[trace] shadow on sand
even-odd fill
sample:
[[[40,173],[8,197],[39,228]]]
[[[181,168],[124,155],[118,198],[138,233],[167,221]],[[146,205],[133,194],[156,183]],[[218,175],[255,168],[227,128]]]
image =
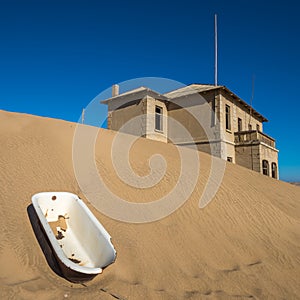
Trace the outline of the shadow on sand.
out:
[[[27,208],[27,213],[33,230],[35,234],[37,240],[43,252],[47,262],[50,268],[59,276],[66,279],[61,270],[54,254],[50,243],[47,237],[42,228],[38,217],[32,204],[30,204]]]

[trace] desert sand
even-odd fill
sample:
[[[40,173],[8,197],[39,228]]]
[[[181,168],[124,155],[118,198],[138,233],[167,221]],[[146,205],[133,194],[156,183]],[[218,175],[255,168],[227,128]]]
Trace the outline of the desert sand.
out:
[[[193,193],[183,206],[170,215],[158,221],[144,224],[132,224],[114,220],[95,209],[82,193],[74,176],[72,160],[72,142],[76,123],[0,111],[0,181],[1,191],[0,230],[1,234],[0,249],[0,299],[191,299],[300,299],[300,188],[281,181],[272,179],[228,162],[222,184],[214,199],[203,209],[198,208],[198,202],[208,177],[210,165],[210,156],[200,152],[201,174]],[[69,191],[81,197],[110,234],[117,253],[117,260],[91,281],[84,284],[74,284],[55,273],[47,261],[33,230],[28,213],[32,195],[42,191]],[[141,138],[133,146],[130,155],[130,161],[136,173],[144,176],[149,170],[148,157],[158,152],[164,156],[168,164],[166,175],[158,185],[146,191],[130,187],[122,182],[116,175],[109,157],[110,149],[115,132],[100,129],[96,149],[96,161],[100,174],[113,192],[133,202],[150,201],[168,192],[178,179],[178,155],[175,146],[147,140]]]

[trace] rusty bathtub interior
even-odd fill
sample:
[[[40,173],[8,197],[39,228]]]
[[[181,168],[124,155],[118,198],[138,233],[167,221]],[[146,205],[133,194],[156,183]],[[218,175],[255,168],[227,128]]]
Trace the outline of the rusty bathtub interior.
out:
[[[111,241],[111,237],[85,204],[77,195],[66,192],[44,192],[33,195],[32,199],[32,203],[40,222],[41,226],[49,241],[53,250],[62,272],[65,278],[73,282],[82,282],[93,279],[97,274],[102,273],[103,269],[114,262],[116,258],[116,251]]]

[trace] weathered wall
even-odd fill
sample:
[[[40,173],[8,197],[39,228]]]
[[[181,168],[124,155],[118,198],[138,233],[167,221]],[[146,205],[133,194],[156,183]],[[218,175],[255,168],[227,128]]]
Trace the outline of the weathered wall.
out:
[[[235,103],[235,105],[233,107],[233,120],[232,118],[234,132],[237,132],[238,130],[238,119],[239,117],[242,121],[242,130],[240,131],[245,131],[249,130],[248,124],[251,124],[253,130],[256,130],[257,128],[257,124],[259,127],[259,131],[263,132],[263,123],[258,119],[254,116],[250,116],[250,115],[243,107],[240,103]]]
[[[197,149],[202,152],[208,153],[209,154],[223,159],[226,160],[226,153],[225,148],[226,150],[226,144],[223,142],[212,142],[210,143],[196,143]]]
[[[226,148],[225,147],[226,152],[224,154],[224,159],[226,159],[226,161],[229,157],[232,158],[232,162],[235,163],[236,163],[236,159],[235,146],[234,144],[227,142],[224,143]]]
[[[260,144],[260,153],[261,163],[262,165],[262,160],[267,160],[269,164],[269,176],[272,177],[272,162],[276,163],[277,167],[277,178],[279,178],[278,167],[278,150],[263,144]],[[262,167],[261,168],[262,170]]]
[[[254,116],[250,116],[250,115],[246,108],[242,106],[239,102],[228,94],[222,91],[220,95],[219,102],[220,107],[219,112],[219,117],[225,136],[224,136],[227,141],[234,142],[234,137],[233,133],[238,131],[238,118],[242,119],[242,130],[248,130],[249,121],[252,126],[252,130],[256,130],[257,123],[258,124],[261,132],[263,130],[263,126],[260,120]],[[225,107],[227,104],[230,108],[231,120],[231,130],[226,130],[226,114]]]
[[[116,99],[109,102],[108,107],[108,129],[119,131],[134,135],[141,136],[160,141],[167,142],[168,123],[167,122],[167,110],[166,105],[163,101],[157,100],[149,96],[145,96],[142,100],[136,100],[128,102],[126,99]],[[163,130],[159,131],[155,129],[155,106],[157,105],[163,108]]]
[[[254,171],[261,172],[260,148],[260,147],[259,143],[254,143],[256,144],[239,145],[235,146],[235,160],[236,164],[238,164],[249,169],[253,169]]]
[[[252,125],[253,130],[256,130],[257,123],[261,132],[263,128],[262,122],[255,116],[250,116],[250,115],[246,108],[240,103],[235,98],[224,91],[221,91],[219,97],[217,97],[217,107],[218,117],[220,121],[220,128],[223,139],[226,141],[226,145],[227,150],[226,157],[232,157],[233,162],[247,167],[252,169],[252,159],[250,165],[249,160],[250,159],[248,154],[249,150],[247,147],[243,149],[238,149],[234,147],[234,132],[238,132],[238,118],[242,119],[242,130],[248,130],[248,122]],[[230,130],[226,129],[226,112],[225,108],[227,104],[230,108],[230,122],[231,126]],[[254,168],[259,170],[259,165]],[[238,155],[240,157],[235,157]],[[245,160],[243,163],[243,158]]]
[[[258,172],[263,173],[262,162],[263,160],[267,160],[269,164],[269,176],[272,177],[272,163],[276,163],[277,169],[277,174],[276,178],[279,178],[278,169],[278,150],[277,150],[262,143],[256,143],[244,145],[239,145],[235,146],[236,156],[236,163],[240,165]]]
[[[193,141],[197,143],[199,141],[203,142],[211,141],[217,139],[219,140],[216,131],[220,132],[216,126],[215,115],[213,107],[214,93],[208,93],[201,95],[197,94],[179,98],[171,101],[168,105],[168,139],[176,144],[187,143]]]
[[[147,109],[145,100],[140,100],[133,103],[128,103],[120,101],[115,100],[109,102],[108,109],[108,128],[112,130],[125,132],[133,135],[142,136],[146,136],[145,118],[146,120],[146,109]]]

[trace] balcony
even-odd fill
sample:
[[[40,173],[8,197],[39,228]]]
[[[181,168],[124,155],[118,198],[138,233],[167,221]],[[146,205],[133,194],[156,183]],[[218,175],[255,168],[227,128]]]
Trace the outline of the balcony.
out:
[[[251,144],[256,142],[263,143],[271,147],[275,148],[275,140],[269,136],[259,131],[255,130],[252,130],[248,131],[243,131],[235,132],[234,134],[235,144]]]

